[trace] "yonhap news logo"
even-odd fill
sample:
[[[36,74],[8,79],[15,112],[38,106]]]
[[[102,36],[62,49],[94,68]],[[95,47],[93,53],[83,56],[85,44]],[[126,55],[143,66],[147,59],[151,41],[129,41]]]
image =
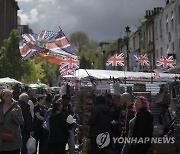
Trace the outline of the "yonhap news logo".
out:
[[[110,134],[107,132],[99,134],[96,138],[96,142],[99,148],[101,149],[107,147],[110,143]]]
[[[140,138],[134,137],[112,137],[112,141],[110,135],[108,132],[106,132],[104,133],[99,134],[96,138],[96,142],[99,148],[101,149],[107,147],[110,143],[110,141],[114,142],[114,144],[145,144],[149,143],[154,144],[174,144],[175,142],[175,137],[150,137],[152,138],[146,137],[138,137]]]

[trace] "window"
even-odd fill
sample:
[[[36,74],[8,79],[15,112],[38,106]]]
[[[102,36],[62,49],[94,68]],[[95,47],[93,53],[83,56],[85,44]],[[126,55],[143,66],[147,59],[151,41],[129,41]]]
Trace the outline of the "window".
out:
[[[163,56],[163,46],[160,50],[160,56]]]
[[[166,33],[168,33],[168,21],[166,24]]]
[[[172,42],[172,51],[174,54],[175,47],[174,42]]]
[[[159,27],[160,35],[160,39],[162,36],[162,20],[160,20],[159,23]]]
[[[168,15],[166,15],[166,33],[168,33]]]
[[[166,15],[166,23],[168,23],[168,15]]]
[[[167,45],[167,52],[166,52],[168,55],[169,51],[169,45]]]
[[[168,39],[170,43],[171,41],[171,33],[169,31],[168,35]]]
[[[135,37],[133,37],[133,50],[135,50],[135,45],[136,41],[135,43]]]
[[[149,30],[149,42],[153,41],[152,40],[152,27],[150,25]]]
[[[155,26],[155,31],[156,39],[158,39],[158,23],[156,23]]]
[[[156,52],[156,58],[159,58],[159,54],[157,49]]]
[[[174,30],[174,12],[172,10],[171,15],[171,30]]]
[[[180,24],[180,7],[179,5],[178,10],[179,22]]]

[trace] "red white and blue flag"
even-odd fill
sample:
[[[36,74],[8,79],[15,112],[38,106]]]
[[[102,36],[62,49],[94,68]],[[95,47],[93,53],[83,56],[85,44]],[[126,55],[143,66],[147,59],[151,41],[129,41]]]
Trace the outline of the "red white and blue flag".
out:
[[[136,59],[137,63],[141,65],[142,66],[150,66],[150,62],[148,57],[147,54],[143,54],[145,55],[134,55],[134,56]]]
[[[72,75],[76,69],[77,70],[79,67],[79,59],[75,59],[71,57],[67,57],[69,58],[65,58],[61,61],[59,70],[60,70],[61,75],[65,75],[63,74],[68,75]]]
[[[156,66],[164,68],[164,69],[173,68],[175,67],[175,63],[173,59],[173,56],[171,56],[167,58],[162,56],[162,57],[157,59],[156,64]]]
[[[52,31],[46,31],[44,30],[38,34],[23,34],[20,39],[19,44],[20,53],[23,59],[25,60],[39,53],[45,53],[50,52],[47,54],[55,56],[53,55],[55,55],[63,57],[71,57],[71,56],[75,58],[76,57],[75,52],[72,48],[69,42],[64,34],[62,30],[56,33]]]
[[[59,70],[59,71],[62,76],[69,75],[73,75],[75,72],[75,70],[71,69],[62,69],[64,70],[60,69]]]
[[[111,66],[109,65],[114,66],[124,66],[124,54],[122,53],[120,54],[116,54],[108,59],[106,63],[106,66]]]

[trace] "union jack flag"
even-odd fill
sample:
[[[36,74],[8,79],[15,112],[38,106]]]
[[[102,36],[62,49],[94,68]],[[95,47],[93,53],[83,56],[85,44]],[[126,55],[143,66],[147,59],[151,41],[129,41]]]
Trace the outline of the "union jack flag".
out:
[[[79,60],[77,59],[75,59],[71,57],[67,58],[64,58],[60,64],[61,66],[61,68],[67,66],[67,68],[71,68],[78,69],[79,67]]]
[[[61,75],[63,76],[68,75],[73,75],[75,71],[76,70],[70,69],[63,69],[62,71],[61,67],[59,70]]]
[[[57,34],[52,37],[51,37],[46,46],[46,48],[50,50],[53,49],[59,49],[59,48],[68,53],[75,55],[75,52],[72,48],[68,40],[62,30],[60,30]]]
[[[173,56],[171,56],[167,58],[162,56],[162,57],[157,59],[156,66],[161,67],[166,69],[170,68],[174,68],[175,64],[174,59],[173,61]]]
[[[143,66],[146,66],[144,65],[149,66],[150,66],[150,62],[148,56],[147,58],[147,54],[143,54],[145,55],[134,55],[134,56],[136,59],[137,63]]]
[[[74,71],[79,68],[79,60],[77,59],[75,59],[71,57],[67,58],[65,58],[61,61],[60,66],[60,73],[63,74],[61,73],[65,74],[62,72],[66,72],[70,74],[73,72],[71,71]]]
[[[51,50],[50,54],[57,54],[60,56],[70,56],[68,57],[74,56],[75,58],[75,52],[72,48],[70,44],[64,34],[62,30],[56,33],[52,31],[46,31],[44,30],[38,34],[23,34],[21,38],[19,43],[19,47],[22,58],[23,59],[25,60],[41,52],[46,53]]]
[[[116,54],[108,59],[106,63],[107,66],[111,66],[109,65],[116,66],[124,66],[124,54],[122,53],[120,54]]]

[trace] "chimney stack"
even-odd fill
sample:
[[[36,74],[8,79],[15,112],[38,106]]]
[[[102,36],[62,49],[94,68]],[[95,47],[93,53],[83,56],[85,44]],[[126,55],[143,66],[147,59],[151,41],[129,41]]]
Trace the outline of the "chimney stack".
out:
[[[149,11],[148,16],[151,16],[151,11],[149,9],[148,13]]]

